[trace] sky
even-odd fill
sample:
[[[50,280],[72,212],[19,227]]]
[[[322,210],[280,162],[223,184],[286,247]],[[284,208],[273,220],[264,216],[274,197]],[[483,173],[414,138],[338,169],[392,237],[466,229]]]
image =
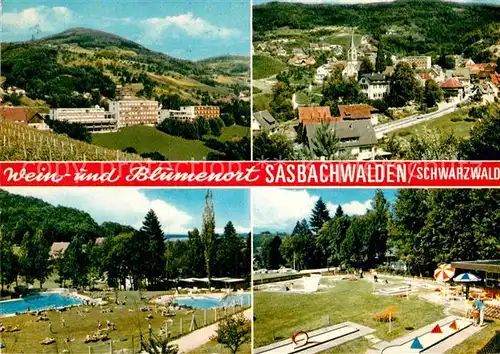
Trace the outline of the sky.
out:
[[[319,198],[321,197],[325,203],[332,216],[340,204],[347,215],[364,215],[371,207],[371,202],[375,193],[376,189],[293,189],[271,188],[252,188],[253,217],[253,230],[255,234],[265,231],[276,232],[284,232],[291,233],[297,221],[304,219],[309,220],[311,215],[311,211]],[[384,196],[391,203],[396,200],[397,189],[383,189]]]
[[[53,0],[49,1],[33,0],[4,0],[2,19],[3,30],[2,41],[6,42],[31,39],[34,26],[39,25],[41,30],[40,37],[58,33],[66,29],[77,27],[85,27],[110,32],[136,42],[150,49],[162,52],[178,58],[196,60],[219,55],[250,55],[250,14],[251,8],[249,0],[132,0],[96,0],[74,1]]]
[[[107,187],[59,187],[55,188],[39,187],[33,187],[19,188],[3,188],[11,193],[39,198],[53,205],[71,207],[88,212],[94,220],[100,224],[105,221],[113,221],[139,229],[147,212],[151,209],[155,211],[162,225],[165,234],[180,234],[184,235],[195,227],[201,230],[203,208],[206,189],[150,189]],[[221,234],[228,221],[232,221],[237,233],[247,233],[251,231],[250,218],[250,193],[248,189],[212,189],[213,198],[216,220],[216,232]]]
[[[396,0],[253,0],[254,5],[275,1],[293,3],[316,4],[364,4],[373,3],[392,2]],[[465,3],[475,3],[498,4],[499,0],[443,0],[448,2]]]

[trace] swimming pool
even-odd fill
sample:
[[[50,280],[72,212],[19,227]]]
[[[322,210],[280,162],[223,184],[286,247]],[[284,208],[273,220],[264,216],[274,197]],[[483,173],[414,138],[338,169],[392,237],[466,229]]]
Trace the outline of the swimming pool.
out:
[[[222,298],[217,298],[206,296],[200,295],[190,296],[175,298],[174,301],[175,304],[183,306],[188,306],[194,308],[201,309],[205,309],[218,307],[231,306],[235,304],[240,305],[250,305],[250,294],[240,294],[236,295],[232,295],[226,296]]]
[[[0,316],[3,316],[13,314],[20,312],[32,311],[50,309],[48,308],[56,307],[56,308],[69,306],[82,304],[84,301],[57,293],[47,293],[49,294],[44,294],[28,296],[22,299],[0,302]]]

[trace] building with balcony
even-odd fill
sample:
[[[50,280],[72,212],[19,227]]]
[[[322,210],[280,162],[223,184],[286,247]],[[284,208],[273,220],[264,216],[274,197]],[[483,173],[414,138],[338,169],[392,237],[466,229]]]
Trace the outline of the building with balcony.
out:
[[[58,108],[50,110],[49,118],[53,120],[65,121],[71,123],[76,123],[84,125],[91,132],[108,132],[117,130],[117,121],[114,114],[108,112],[103,108],[97,106],[93,108]]]
[[[159,111],[160,109],[158,101],[144,100],[122,100],[118,101],[109,101],[109,109],[110,113],[113,113],[117,121],[117,127],[119,128],[137,125],[157,125],[159,118]]]

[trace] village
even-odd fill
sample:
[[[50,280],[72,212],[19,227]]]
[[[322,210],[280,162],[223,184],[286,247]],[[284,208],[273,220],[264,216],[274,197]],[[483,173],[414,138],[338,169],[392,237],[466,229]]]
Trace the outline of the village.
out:
[[[384,144],[389,136],[423,123],[442,120],[457,114],[465,115],[471,107],[483,106],[499,101],[500,75],[495,61],[477,63],[461,55],[445,56],[446,65],[452,69],[443,68],[429,55],[418,55],[402,57],[390,55],[382,49],[375,46],[369,36],[356,33],[356,29],[330,29],[334,33],[323,42],[310,42],[306,49],[299,49],[294,39],[283,38],[254,43],[254,55],[263,58],[278,58],[284,62],[279,73],[265,78],[254,80],[254,112],[252,118],[252,130],[255,136],[264,131],[271,135],[278,133],[293,142],[296,149],[304,146],[314,149],[314,142],[321,130],[330,130],[338,140],[336,156],[316,156],[316,158],[331,159],[345,158],[363,160],[388,159],[392,154],[384,149]],[[275,102],[261,104],[266,95]],[[312,29],[307,33],[313,40],[317,40]],[[336,42],[345,44],[331,44],[333,35]]]

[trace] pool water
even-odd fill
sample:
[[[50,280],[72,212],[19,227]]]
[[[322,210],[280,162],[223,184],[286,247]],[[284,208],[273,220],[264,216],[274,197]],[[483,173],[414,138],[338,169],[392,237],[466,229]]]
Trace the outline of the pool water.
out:
[[[206,309],[218,307],[231,306],[235,304],[240,305],[243,303],[243,305],[250,305],[250,294],[243,294],[239,295],[230,295],[223,298],[213,298],[208,296],[198,295],[193,296],[181,297],[174,299],[174,303],[178,305],[184,306],[188,306],[193,308],[202,309]]]
[[[52,293],[48,294],[34,295],[17,300],[0,302],[0,316],[3,316],[20,312],[25,312],[29,310],[32,311],[43,310],[55,307],[63,307],[82,304],[81,300],[71,297],[62,295],[57,293]]]

